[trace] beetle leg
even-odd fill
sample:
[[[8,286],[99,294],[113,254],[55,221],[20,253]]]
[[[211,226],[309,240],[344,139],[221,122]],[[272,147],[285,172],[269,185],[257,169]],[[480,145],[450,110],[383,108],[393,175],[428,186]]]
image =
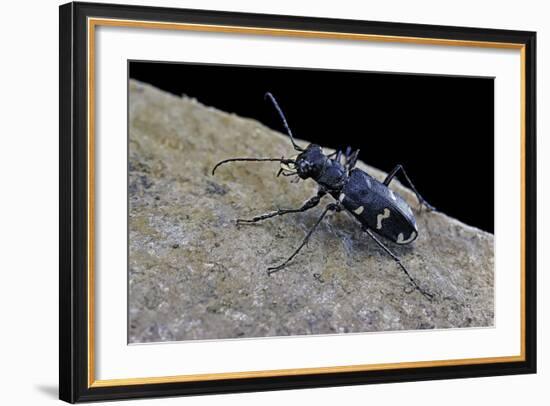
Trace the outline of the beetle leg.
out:
[[[342,151],[340,150],[338,150],[335,159],[334,157],[334,161],[340,163],[341,158],[342,154]]]
[[[351,146],[348,146],[346,149],[345,155],[346,159],[346,164],[349,160],[350,155],[351,157],[352,150]]]
[[[318,205],[321,199],[326,193],[324,190],[319,190],[318,195],[314,196],[305,202],[300,208],[294,209],[281,209],[253,217],[252,219],[236,219],[237,225],[254,223],[270,218],[290,213],[294,213],[303,212],[313,208]]]
[[[340,162],[342,154],[342,151],[340,150],[335,150],[335,151],[327,155],[327,159],[328,158],[336,162]]]
[[[398,257],[387,247],[367,228],[362,228],[378,245],[381,248],[389,255],[392,257],[392,258],[404,272],[414,287],[418,291],[431,301],[434,296],[421,288],[411,276],[405,267],[401,262],[400,258]]]
[[[416,189],[414,185],[407,174],[402,165],[398,164],[387,176],[383,183],[387,187],[396,175],[398,171],[402,172],[409,185],[415,194],[420,204],[425,206],[430,211],[436,211],[436,208],[427,202],[420,194]]]
[[[355,166],[358,158],[359,152],[361,150],[356,150],[352,152],[351,152],[350,148],[346,153],[346,165],[348,172],[352,170]],[[348,153],[349,150],[349,155]]]
[[[300,245],[292,254],[288,259],[281,264],[277,266],[268,268],[268,276],[284,268],[299,252],[307,243],[313,233],[317,227],[321,222],[325,216],[329,211],[340,211],[341,209],[340,202],[337,203],[332,203],[326,206],[326,207],[319,218],[313,226],[306,235],[304,239]]]

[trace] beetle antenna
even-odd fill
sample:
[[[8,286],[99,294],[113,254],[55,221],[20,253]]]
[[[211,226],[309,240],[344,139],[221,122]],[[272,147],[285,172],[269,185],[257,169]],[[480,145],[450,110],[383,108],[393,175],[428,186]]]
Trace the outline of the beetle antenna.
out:
[[[223,164],[230,162],[239,161],[245,161],[262,162],[266,161],[279,162],[286,164],[295,162],[294,160],[281,158],[229,158],[231,159],[226,159],[221,161],[216,164],[212,170],[212,175],[214,175],[217,168]]]
[[[291,140],[291,142],[295,150],[302,152],[304,149],[298,146],[295,141],[291,130],[288,124],[285,116],[282,110],[278,104],[274,96],[269,92],[265,93],[265,98],[269,99],[271,101],[278,113]]]

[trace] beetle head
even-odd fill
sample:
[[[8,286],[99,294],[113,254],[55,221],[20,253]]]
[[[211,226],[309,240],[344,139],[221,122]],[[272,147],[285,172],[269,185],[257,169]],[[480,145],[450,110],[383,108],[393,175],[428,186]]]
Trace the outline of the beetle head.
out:
[[[320,146],[315,144],[310,144],[305,150],[296,156],[291,158],[294,162],[286,164],[282,163],[281,168],[286,171],[292,171],[297,174],[302,179],[306,179],[311,177],[316,178],[321,172],[327,158],[324,154]]]

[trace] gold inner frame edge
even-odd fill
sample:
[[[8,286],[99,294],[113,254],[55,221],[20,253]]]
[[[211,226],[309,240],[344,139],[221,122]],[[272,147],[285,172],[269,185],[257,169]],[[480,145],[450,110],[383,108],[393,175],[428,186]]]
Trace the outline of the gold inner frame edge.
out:
[[[526,360],[525,289],[525,218],[526,113],[525,81],[526,77],[526,46],[521,43],[514,43],[413,37],[300,30],[221,25],[156,22],[150,21],[98,18],[87,18],[87,38],[88,126],[88,263],[87,276],[88,298],[88,388],[120,386],[234,379],[257,378],[370,371],[406,368],[418,368],[514,362],[521,362]],[[94,241],[95,235],[94,231],[95,151],[95,26],[105,26],[226,33],[236,34],[348,40],[403,43],[442,46],[455,46],[520,50],[520,84],[521,88],[520,115],[521,208],[520,287],[520,354],[511,356],[391,363],[285,369],[254,371],[228,372],[152,377],[95,380],[95,316]]]

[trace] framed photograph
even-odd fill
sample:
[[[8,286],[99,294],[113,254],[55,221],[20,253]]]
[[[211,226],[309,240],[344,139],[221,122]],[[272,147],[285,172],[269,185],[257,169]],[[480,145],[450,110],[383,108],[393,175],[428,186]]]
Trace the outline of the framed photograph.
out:
[[[536,372],[536,287],[535,36],[533,32],[82,3],[71,3],[60,6],[60,398],[69,402],[300,388],[530,373]]]

